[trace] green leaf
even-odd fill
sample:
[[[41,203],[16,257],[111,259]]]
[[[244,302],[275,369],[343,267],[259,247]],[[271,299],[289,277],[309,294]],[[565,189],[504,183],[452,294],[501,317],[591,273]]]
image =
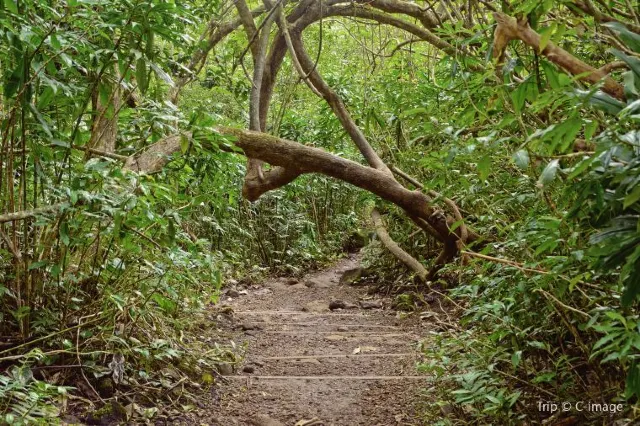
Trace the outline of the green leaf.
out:
[[[522,149],[514,153],[512,158],[514,162],[518,167],[522,169],[526,169],[528,167],[530,160],[529,154],[528,154],[527,150]]]
[[[636,81],[640,82],[640,79],[636,78],[634,73],[628,71],[623,74],[624,88],[625,98],[630,99],[637,98],[639,95],[639,91],[637,87]]]
[[[626,307],[630,306],[636,299],[640,291],[640,244],[629,257],[624,267],[621,275],[621,279],[624,285],[624,290],[621,299],[622,305]]]
[[[511,96],[514,106],[516,113],[520,113],[523,109],[526,97],[526,83],[521,83],[516,90],[511,93]]]
[[[136,78],[139,88],[142,93],[145,93],[148,87],[148,83],[146,63],[145,59],[141,57],[136,62]]]
[[[175,242],[176,234],[176,228],[173,220],[169,218],[168,227],[168,231],[167,233],[170,244],[172,244]]]
[[[42,93],[38,98],[38,106],[37,104],[38,109],[42,110],[47,107],[54,98],[55,94],[55,90],[52,87],[48,86],[46,87],[45,87]]]
[[[34,104],[29,104],[29,107],[35,117],[40,124],[42,129],[47,135],[49,138],[53,138],[53,137],[52,133],[48,124],[40,112]]]
[[[485,181],[489,175],[491,167],[491,158],[488,154],[486,155],[485,155],[478,161],[477,166],[478,172],[480,179],[480,180]]]
[[[640,53],[640,35],[637,34],[627,29],[622,23],[616,22],[608,22],[602,25],[613,30],[618,33],[621,39],[626,43],[629,48],[637,53]]]
[[[157,65],[153,62],[149,64],[159,78],[164,81],[172,87],[175,85],[173,81],[169,75]]]
[[[634,361],[628,371],[625,386],[625,397],[630,398],[636,395],[640,396],[640,364]]]
[[[152,29],[149,29],[147,33],[147,42],[145,48],[145,54],[147,58],[152,59],[153,59],[154,55],[154,33]]]
[[[410,110],[403,111],[400,115],[401,118],[405,118],[416,115],[421,114],[427,114],[427,109],[423,107],[417,107],[419,108],[408,109]]]
[[[635,75],[636,80],[640,81],[640,59],[630,56],[616,49],[611,49],[610,52],[623,61],[629,66]]]
[[[61,48],[61,44],[56,34],[52,34],[50,37],[50,43],[53,48],[57,50],[60,50]]]
[[[622,102],[612,97],[601,91],[598,91],[592,94],[592,93],[586,91],[582,91],[578,90],[577,92],[579,96],[588,101],[591,105],[604,111],[610,114],[615,115],[619,113],[626,105]]]
[[[541,174],[538,182],[542,184],[542,185],[546,185],[550,183],[554,180],[558,170],[559,166],[559,160],[553,159],[545,168]]]
[[[514,369],[518,369],[517,368],[520,363],[522,356],[522,352],[521,350],[513,353],[511,358],[512,364],[514,367]]]
[[[555,66],[547,61],[542,61],[541,63],[548,82],[552,89],[560,89],[562,86],[559,79],[559,73]]]
[[[638,185],[628,194],[626,195],[624,199],[623,208],[626,209],[634,204],[639,200],[640,200],[640,185]]]
[[[585,140],[587,141],[591,141],[598,127],[598,121],[594,120],[592,120],[585,124],[584,132]]]
[[[545,49],[548,44],[550,39],[554,32],[556,28],[556,24],[554,23],[550,26],[540,30],[541,38],[540,37],[539,49],[539,53],[541,53]]]
[[[605,313],[606,316],[611,319],[616,320],[622,324],[626,327],[627,322],[625,317],[620,314],[620,313],[613,311],[609,311]]]
[[[180,145],[182,154],[186,154],[188,150],[190,145],[190,141],[189,140],[186,136],[182,135],[181,136],[180,141]]]
[[[10,73],[6,76],[3,89],[5,97],[9,98],[16,94],[23,84],[24,82],[24,70],[23,66],[24,64],[21,60],[20,62],[14,71]]]
[[[59,233],[60,239],[65,246],[69,246],[70,242],[69,231],[68,224],[67,222],[63,222],[62,224],[61,222],[59,229]]]
[[[13,0],[4,0],[4,4],[6,9],[11,13],[16,14],[16,15],[19,14],[18,8],[16,2]]]
[[[608,333],[603,337],[596,342],[591,350],[595,350],[601,347],[607,343],[611,341],[617,337],[620,336],[620,333]]]
[[[34,262],[29,265],[28,269],[29,271],[41,268],[42,267],[47,265],[47,262],[45,261],[37,261],[39,262]]]

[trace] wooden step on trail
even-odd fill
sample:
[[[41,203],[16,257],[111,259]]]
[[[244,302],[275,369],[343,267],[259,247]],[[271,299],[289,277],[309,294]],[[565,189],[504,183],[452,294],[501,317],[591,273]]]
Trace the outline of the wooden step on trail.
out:
[[[309,331],[287,330],[261,330],[260,333],[282,334],[305,335],[322,335],[326,334],[331,335],[343,335],[347,336],[358,335],[364,335],[384,337],[396,337],[412,335],[413,333],[408,332],[396,333],[383,333],[376,331]]]
[[[332,354],[310,355],[301,355],[270,357],[265,357],[259,358],[260,361],[281,360],[313,359],[330,358],[351,358],[374,357],[405,357],[416,356],[416,353],[360,353],[356,354]]]
[[[233,314],[244,315],[291,315],[314,316],[344,316],[365,317],[374,316],[363,312],[358,313],[328,312],[316,312],[294,311],[233,311]],[[375,312],[374,310],[369,312]]]
[[[352,324],[330,323],[316,323],[318,322],[310,323],[309,322],[303,323],[291,322],[279,323],[264,321],[249,321],[246,323],[260,325],[283,326],[296,326],[313,327],[317,326],[334,327],[354,327],[373,328],[396,329],[401,329],[397,326],[385,325],[361,324]]]
[[[237,375],[233,376],[224,376],[225,379],[239,379],[248,380],[252,379],[261,380],[425,380],[425,381],[429,380],[429,376],[416,376],[418,375],[410,376],[379,376],[375,375],[367,376],[331,376],[327,375],[307,376],[271,376],[249,375]]]

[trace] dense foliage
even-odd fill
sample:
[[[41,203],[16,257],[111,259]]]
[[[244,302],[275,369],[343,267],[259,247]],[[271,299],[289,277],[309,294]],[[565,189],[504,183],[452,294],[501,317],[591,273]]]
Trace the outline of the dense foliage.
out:
[[[141,0],[93,1],[5,0],[0,7],[1,121],[0,138],[0,423],[28,424],[59,416],[60,408],[79,403],[77,397],[108,400],[113,391],[101,389],[101,380],[124,368],[128,379],[120,393],[142,386],[159,392],[187,378],[193,390],[209,384],[218,362],[233,361],[234,352],[216,342],[203,341],[198,328],[209,303],[216,303],[225,279],[257,279],[269,273],[293,274],[338,256],[354,234],[364,235],[372,205],[384,207],[392,237],[426,266],[440,252],[434,237],[421,233],[400,208],[328,176],[309,173],[249,204],[241,193],[246,159],[216,130],[219,125],[247,128],[251,88],[248,36],[239,27],[208,52],[208,37],[236,17],[233,2]],[[380,157],[457,204],[467,225],[482,237],[478,244],[470,244],[429,283],[417,283],[377,241],[366,248],[366,258],[383,283],[394,285],[399,309],[432,308],[425,326],[424,361],[417,367],[436,376],[437,384],[425,393],[427,424],[540,422],[551,414],[539,411],[538,401],[592,401],[623,404],[623,413],[584,412],[581,421],[599,423],[636,418],[640,392],[640,319],[637,312],[640,283],[640,16],[638,1],[528,1],[512,2],[467,2],[476,9],[469,20],[455,1],[442,1],[438,10],[446,20],[431,32],[457,49],[453,54],[394,27],[360,17],[332,16],[304,31],[305,42],[318,57],[317,69],[343,102]],[[360,161],[360,156],[327,103],[307,89],[288,56],[278,76],[265,132]],[[614,64],[608,72],[625,90],[621,99],[561,68],[543,51],[551,42],[596,68]],[[496,8],[524,20],[541,36],[539,50],[515,39],[504,58],[493,60],[496,25],[487,13]],[[122,161],[173,134],[182,134],[180,151],[159,174],[134,173]],[[136,408],[140,417],[154,417],[152,404]],[[182,408],[194,403],[186,393]]]

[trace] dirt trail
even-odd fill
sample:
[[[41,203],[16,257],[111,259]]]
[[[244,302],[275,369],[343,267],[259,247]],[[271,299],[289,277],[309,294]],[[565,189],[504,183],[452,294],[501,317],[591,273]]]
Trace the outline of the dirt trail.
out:
[[[427,376],[420,376],[415,367],[419,354],[415,347],[417,339],[426,332],[415,319],[398,319],[395,311],[389,309],[389,300],[376,298],[372,301],[382,302],[383,308],[363,309],[359,306],[331,311],[329,305],[331,301],[340,300],[352,304],[371,299],[365,288],[338,283],[343,272],[359,266],[359,257],[352,256],[325,270],[310,274],[297,283],[283,279],[266,282],[261,288],[252,287],[244,291],[230,290],[228,294],[235,295],[230,302],[226,295],[222,300],[233,308],[233,314],[217,314],[220,335],[247,346],[244,362],[231,371],[215,397],[205,403],[206,409],[190,419],[191,424],[276,426],[361,425],[419,425],[415,412],[417,393],[428,384]]]

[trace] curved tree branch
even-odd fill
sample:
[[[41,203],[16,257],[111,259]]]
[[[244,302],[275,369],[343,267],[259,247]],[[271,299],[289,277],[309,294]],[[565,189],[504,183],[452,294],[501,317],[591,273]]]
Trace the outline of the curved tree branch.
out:
[[[374,208],[371,213],[371,217],[375,228],[376,233],[385,247],[398,259],[403,263],[411,270],[417,274],[421,281],[425,282],[428,273],[425,267],[418,261],[408,253],[401,248],[389,235],[378,210]]]
[[[293,180],[296,176],[306,173],[318,173],[338,179],[368,191],[404,209],[408,215],[426,221],[438,234],[447,247],[453,247],[453,252],[447,251],[454,257],[456,253],[456,245],[459,235],[451,232],[444,216],[430,205],[431,198],[419,191],[411,191],[402,186],[390,174],[335,155],[322,150],[262,133],[230,128],[218,128],[220,134],[233,138],[229,142],[242,150],[247,157],[259,159],[272,165],[284,168],[287,174],[281,173],[279,178]],[[181,152],[181,135],[175,135],[160,140],[138,156],[132,156],[125,164],[125,169],[148,173],[160,171],[171,160],[172,156]]]
[[[360,129],[355,123],[339,96],[328,86],[314,67],[314,63],[308,55],[305,50],[300,34],[294,33],[292,36],[293,47],[305,73],[309,73],[310,80],[330,106],[339,120],[370,166],[391,175],[391,172],[373,149]]]
[[[494,17],[498,25],[495,32],[494,55],[500,63],[504,55],[504,50],[509,41],[513,39],[518,39],[544,55],[551,61],[573,75],[578,76],[582,80],[594,84],[603,81],[603,91],[618,99],[624,99],[624,87],[610,77],[603,71],[595,68],[575,57],[568,52],[549,41],[541,50],[541,36],[536,32],[530,28],[526,20],[519,21],[514,18],[502,13],[493,13]]]
[[[630,22],[623,22],[616,18],[605,14],[601,12],[589,1],[575,1],[570,4],[575,6],[588,15],[592,16],[597,23],[617,22],[623,24],[630,30],[640,35],[640,25],[635,24]]]

